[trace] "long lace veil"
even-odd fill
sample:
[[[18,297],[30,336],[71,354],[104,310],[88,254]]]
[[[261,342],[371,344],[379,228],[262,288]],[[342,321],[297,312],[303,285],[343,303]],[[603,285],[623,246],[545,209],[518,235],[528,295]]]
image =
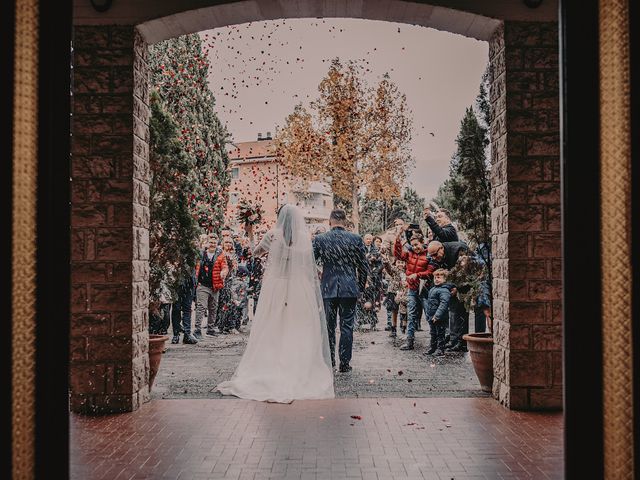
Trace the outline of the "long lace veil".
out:
[[[269,248],[269,253],[263,281],[267,282],[272,278],[289,279],[289,282],[310,282],[314,304],[307,318],[301,318],[300,321],[310,321],[319,322],[323,356],[327,365],[331,366],[330,352],[328,340],[328,335],[318,272],[313,253],[311,237],[302,212],[297,206],[287,204],[280,209]],[[288,292],[282,292],[285,302],[295,302],[303,300],[298,298],[289,298]]]

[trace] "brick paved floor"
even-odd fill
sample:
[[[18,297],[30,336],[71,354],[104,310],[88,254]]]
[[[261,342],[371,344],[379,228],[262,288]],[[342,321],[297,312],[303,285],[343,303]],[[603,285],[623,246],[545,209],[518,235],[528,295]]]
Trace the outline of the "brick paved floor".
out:
[[[489,396],[480,390],[468,353],[451,353],[444,357],[422,357],[428,343],[428,331],[417,332],[415,351],[400,351],[397,347],[401,344],[401,340],[392,341],[384,331],[355,332],[352,365],[354,369],[349,375],[336,375],[335,387],[337,397],[452,397]],[[169,344],[162,360],[152,393],[154,398],[221,398],[220,393],[210,391],[221,381],[229,379],[234,372],[246,345],[248,334],[238,335],[223,335],[213,338],[204,337],[197,345]],[[380,325],[383,329],[386,322],[381,311]]]
[[[366,479],[558,479],[562,478],[562,414],[511,412],[489,398],[428,398],[406,399],[344,398],[333,400],[294,402],[290,405],[270,404],[236,399],[226,400],[154,400],[134,413],[97,417],[71,416],[71,478],[79,480],[108,479]]]

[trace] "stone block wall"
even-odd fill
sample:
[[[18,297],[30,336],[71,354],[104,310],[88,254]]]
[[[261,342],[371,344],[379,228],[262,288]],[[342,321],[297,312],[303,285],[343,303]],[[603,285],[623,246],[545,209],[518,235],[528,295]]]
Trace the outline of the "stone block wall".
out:
[[[72,131],[72,278],[70,360],[71,410],[90,413],[132,411],[149,398],[148,385],[149,168],[148,164],[149,118],[146,45],[133,26],[78,26],[74,29]],[[506,22],[494,35],[490,43],[492,126],[492,214],[494,289],[494,397],[513,410],[559,408],[562,404],[562,363],[559,94],[558,36],[556,23]]]
[[[562,407],[562,376],[561,257],[559,95],[558,23],[507,22],[495,33],[490,43],[490,70],[492,117],[492,215],[494,323],[494,376],[493,395],[503,404],[514,409],[553,409]]]
[[[77,26],[74,30],[73,69],[71,186],[72,196],[71,214],[72,275],[70,361],[71,411],[89,413],[132,411],[148,399],[148,283],[149,171],[148,166],[149,118],[146,54],[146,45],[132,26]]]

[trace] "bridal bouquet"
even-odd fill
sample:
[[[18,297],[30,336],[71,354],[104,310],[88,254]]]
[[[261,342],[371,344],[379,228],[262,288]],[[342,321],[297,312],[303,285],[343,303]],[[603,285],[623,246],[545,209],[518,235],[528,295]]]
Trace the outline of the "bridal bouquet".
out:
[[[238,203],[237,212],[238,210],[237,217],[239,221],[247,225],[255,225],[261,222],[263,213],[264,213],[261,204],[254,204],[244,199]]]

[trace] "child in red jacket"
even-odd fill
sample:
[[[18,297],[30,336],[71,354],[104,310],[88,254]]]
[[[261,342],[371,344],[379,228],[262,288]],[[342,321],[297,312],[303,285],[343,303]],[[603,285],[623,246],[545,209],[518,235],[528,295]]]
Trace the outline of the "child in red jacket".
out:
[[[413,233],[408,247],[405,232],[408,228],[407,224],[400,228],[394,244],[394,256],[406,263],[405,270],[407,282],[407,306],[408,322],[406,341],[401,345],[400,350],[414,350],[414,337],[417,325],[424,309],[426,312],[426,292],[431,284],[435,267],[428,257],[424,238],[421,233]],[[421,279],[426,286],[421,292]]]
[[[202,337],[201,324],[203,318],[207,313],[206,335],[211,336],[216,335],[214,329],[218,304],[219,292],[224,285],[224,280],[228,273],[228,268],[226,259],[222,252],[218,247],[218,238],[214,233],[209,236],[209,241],[207,249],[203,252],[199,262],[197,263],[196,268],[197,287],[196,288],[196,314],[194,335],[199,341]]]

